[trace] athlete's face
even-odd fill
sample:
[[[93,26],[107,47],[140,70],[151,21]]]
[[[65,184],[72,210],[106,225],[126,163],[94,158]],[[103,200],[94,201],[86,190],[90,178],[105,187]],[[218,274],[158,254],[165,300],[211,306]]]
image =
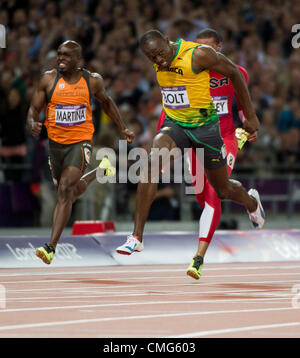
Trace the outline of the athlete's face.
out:
[[[58,70],[61,72],[70,72],[74,70],[78,67],[79,59],[78,54],[74,48],[73,48],[63,45],[58,48],[57,55],[57,62]]]
[[[169,67],[172,61],[173,55],[173,50],[168,40],[166,39],[154,39],[142,47],[142,50],[144,53],[152,63],[156,64],[161,67],[165,67],[165,68]]]
[[[196,38],[196,42],[200,44],[211,46],[213,48],[218,52],[220,52],[222,47],[222,43],[221,42],[217,44],[214,38],[212,37],[210,38]]]

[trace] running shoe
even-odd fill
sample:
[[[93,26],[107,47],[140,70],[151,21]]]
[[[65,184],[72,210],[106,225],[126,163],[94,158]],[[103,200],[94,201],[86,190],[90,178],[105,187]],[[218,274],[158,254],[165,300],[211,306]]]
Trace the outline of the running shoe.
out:
[[[201,256],[198,256],[194,257],[191,263],[188,268],[187,273],[187,275],[197,280],[200,279],[201,275],[202,275],[203,257]]]
[[[107,157],[104,157],[101,161],[99,165],[99,168],[104,169],[104,176],[114,176],[116,173],[116,169],[112,165]]]
[[[258,205],[257,204],[257,209],[253,212],[252,213],[248,212],[250,220],[254,229],[260,229],[263,227],[265,220],[265,213],[262,205],[260,199],[258,191],[254,189],[250,189],[248,192],[249,195],[253,196],[256,200]]]
[[[127,236],[127,240],[123,245],[118,247],[116,250],[117,253],[125,255],[130,255],[134,252],[139,252],[143,251],[144,247],[143,242],[140,242],[137,238],[132,235]]]
[[[46,246],[37,248],[36,252],[36,256],[40,258],[43,262],[50,265],[54,257],[55,251],[55,250],[51,245],[47,244],[44,245]]]

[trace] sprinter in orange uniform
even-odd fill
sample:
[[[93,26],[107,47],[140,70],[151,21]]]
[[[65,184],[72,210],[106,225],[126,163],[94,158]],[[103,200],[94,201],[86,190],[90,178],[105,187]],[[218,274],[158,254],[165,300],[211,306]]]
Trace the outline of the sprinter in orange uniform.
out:
[[[135,134],[127,129],[113,100],[108,95],[105,90],[102,77],[97,73],[92,73],[80,67],[82,60],[82,50],[80,45],[74,41],[66,41],[59,46],[57,53],[57,68],[46,72],[41,79],[33,95],[27,118],[28,125],[33,136],[39,136],[43,125],[39,120],[39,113],[46,104],[46,119],[44,124],[47,130],[49,141],[49,162],[54,182],[57,187],[58,200],[53,217],[53,223],[50,243],[37,249],[36,253],[47,265],[52,262],[57,244],[64,228],[70,217],[73,203],[86,189],[88,184],[96,178],[96,169],[84,175],[83,174],[91,156],[91,142],[94,131],[94,126],[92,120],[91,99],[94,95],[99,101],[104,111],[117,125],[121,133],[126,137],[128,142],[132,142]],[[104,175],[110,175],[113,171],[106,157],[100,164],[104,171]]]

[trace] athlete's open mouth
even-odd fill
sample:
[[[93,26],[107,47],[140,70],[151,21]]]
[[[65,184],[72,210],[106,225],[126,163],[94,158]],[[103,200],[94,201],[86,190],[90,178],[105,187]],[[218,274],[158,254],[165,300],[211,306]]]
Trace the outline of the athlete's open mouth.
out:
[[[61,68],[64,68],[68,65],[66,63],[62,62],[61,62],[57,65]]]

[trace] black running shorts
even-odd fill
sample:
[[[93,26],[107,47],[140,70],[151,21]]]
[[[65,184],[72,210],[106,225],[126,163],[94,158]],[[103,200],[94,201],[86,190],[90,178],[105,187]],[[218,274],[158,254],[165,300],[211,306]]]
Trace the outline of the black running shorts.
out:
[[[217,169],[226,165],[226,150],[220,131],[219,122],[218,120],[208,125],[201,126],[199,127],[189,128],[181,126],[166,118],[162,127],[159,132],[160,133],[166,134],[171,137],[184,155],[184,149],[193,148],[204,148],[204,168],[211,169]]]
[[[86,141],[72,144],[65,145],[57,143],[49,139],[49,164],[52,175],[54,182],[59,182],[62,173],[65,168],[72,166],[80,169],[83,173],[87,166],[90,161],[92,148],[90,142]]]

